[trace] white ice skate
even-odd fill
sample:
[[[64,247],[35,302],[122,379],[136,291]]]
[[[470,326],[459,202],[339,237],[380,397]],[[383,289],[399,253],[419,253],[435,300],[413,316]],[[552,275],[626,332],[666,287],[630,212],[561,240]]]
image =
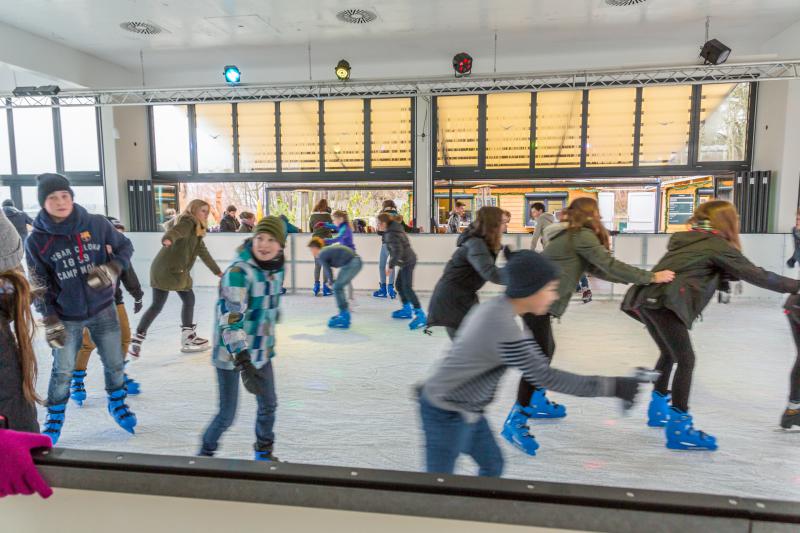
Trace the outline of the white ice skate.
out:
[[[183,327],[181,332],[182,344],[181,351],[184,353],[191,353],[204,351],[210,348],[210,345],[207,339],[201,338],[196,335],[196,324],[189,327]]]

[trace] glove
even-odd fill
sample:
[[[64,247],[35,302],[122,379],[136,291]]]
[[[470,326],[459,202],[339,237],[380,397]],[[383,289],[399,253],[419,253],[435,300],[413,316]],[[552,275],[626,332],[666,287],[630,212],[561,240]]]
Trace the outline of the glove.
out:
[[[614,395],[622,400],[623,404],[623,409],[627,411],[634,405],[634,401],[639,389],[640,381],[638,377],[617,377],[615,380],[615,391]]]
[[[800,324],[800,294],[791,294],[787,299],[784,305],[784,311],[791,321],[795,322],[796,324]]]
[[[53,315],[44,319],[46,339],[51,348],[58,349],[63,348],[67,340],[67,336],[65,328],[63,324],[57,316]]]
[[[263,380],[258,374],[257,370],[252,363],[250,354],[246,349],[236,354],[234,360],[235,368],[240,372],[245,389],[249,392],[257,396],[264,394]]]
[[[122,270],[117,262],[112,261],[108,263],[94,267],[89,273],[87,277],[87,283],[89,287],[95,290],[102,290],[114,286]]]
[[[51,439],[45,435],[7,430],[0,430],[0,498],[10,495],[30,495],[36,492],[43,498],[47,498],[54,493],[41,476],[33,463],[30,453],[32,449],[43,448],[51,449],[52,445]]]
[[[135,300],[134,305],[134,314],[138,314],[142,309],[143,307],[143,303],[141,299],[137,300]]]
[[[796,263],[796,261],[794,257],[791,257],[786,263],[788,268],[794,268]]]

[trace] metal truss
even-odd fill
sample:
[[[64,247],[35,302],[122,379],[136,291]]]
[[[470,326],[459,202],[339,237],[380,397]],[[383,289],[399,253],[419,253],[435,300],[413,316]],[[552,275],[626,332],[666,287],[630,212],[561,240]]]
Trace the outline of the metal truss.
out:
[[[82,90],[63,90],[54,101],[51,96],[32,96],[13,98],[11,94],[0,94],[7,107],[76,106],[117,106],[222,102],[271,101],[317,99],[429,96],[502,92],[581,89],[593,88],[762,81],[800,78],[800,60],[787,61],[714,65],[696,65],[639,69],[583,71],[543,74],[497,75],[478,75],[462,78],[433,78],[417,80],[390,80],[337,82],[326,81],[285,84],[201,87],[197,88]]]

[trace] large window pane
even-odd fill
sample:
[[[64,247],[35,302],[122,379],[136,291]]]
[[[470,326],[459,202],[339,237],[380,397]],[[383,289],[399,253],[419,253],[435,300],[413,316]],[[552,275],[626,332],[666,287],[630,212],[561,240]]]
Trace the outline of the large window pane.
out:
[[[478,162],[478,96],[469,96],[450,96],[437,98],[437,121],[438,125],[437,140],[437,166],[477,166]]]
[[[281,153],[282,170],[287,172],[298,171],[320,171],[319,121],[318,102],[314,101],[297,101],[295,102],[281,102],[280,107]]]
[[[11,166],[9,146],[7,116],[6,109],[0,107],[0,174],[11,174]]]
[[[187,105],[164,105],[152,107],[154,126],[156,169],[160,171],[191,171],[189,144],[188,109]]]
[[[507,93],[505,94],[491,94],[487,95],[486,154],[486,168],[528,168],[530,164],[530,137],[531,93]]]
[[[234,171],[233,142],[232,109],[231,104],[206,104],[195,106],[195,113],[197,128],[197,139],[198,173],[225,173]]]
[[[73,186],[74,196],[74,201],[86,209],[89,213],[106,215],[104,189],[102,186]]]
[[[41,208],[38,202],[38,190],[36,186],[21,186],[22,207],[18,206],[17,207],[35,219]]]
[[[580,167],[582,112],[582,91],[551,91],[537,93],[535,153],[535,166],[541,168]]]
[[[699,161],[742,161],[746,159],[746,141],[748,128],[750,83],[740,83],[738,84],[722,84],[702,85],[701,93]]]
[[[411,168],[411,98],[390,98],[388,99],[374,99],[370,101],[371,127],[371,164],[373,168]]]
[[[259,102],[255,103],[238,103],[237,110],[240,168],[240,172],[276,172],[276,164],[275,107],[274,102]]]
[[[64,107],[60,110],[64,167],[67,172],[76,171],[99,171],[99,159],[96,109],[92,107]]]
[[[0,202],[1,202],[8,199],[12,199],[11,196],[11,188],[7,186],[0,186]]]
[[[56,171],[52,110],[50,107],[42,108],[16,108],[13,111],[14,129],[17,163],[18,174],[37,174]]]
[[[667,165],[688,165],[688,150],[691,108],[692,86],[662,86],[660,87],[644,87],[643,94],[641,121],[639,166]]]
[[[345,210],[350,216],[351,224],[358,219],[362,220],[374,231],[376,224],[376,217],[380,210],[384,200],[393,200],[398,208],[398,212],[408,224],[411,224],[411,187],[409,183],[408,188],[396,190],[376,188],[342,189],[330,190],[316,189],[308,191],[294,190],[269,192],[269,212],[273,215],[284,215],[304,232],[310,231],[309,218],[315,204],[323,198],[327,199],[330,207],[334,210]],[[297,189],[306,189],[300,185]]]
[[[599,166],[630,166],[633,162],[634,135],[636,102],[636,88],[618,88],[612,89],[590,90],[589,95],[586,163],[586,167]]]
[[[347,99],[345,100],[329,100],[324,102],[324,115],[325,171],[364,171],[364,102],[360,99]]]

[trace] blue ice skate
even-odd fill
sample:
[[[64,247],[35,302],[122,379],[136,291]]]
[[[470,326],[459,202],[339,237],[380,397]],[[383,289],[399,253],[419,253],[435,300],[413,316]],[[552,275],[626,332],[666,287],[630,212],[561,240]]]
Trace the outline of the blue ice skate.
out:
[[[529,455],[535,456],[539,445],[531,433],[527,424],[528,416],[523,407],[518,404],[515,404],[508,416],[500,435],[512,445]]]
[[[405,303],[402,308],[393,312],[391,316],[395,319],[411,319],[413,316],[413,309],[411,303]]]
[[[42,434],[49,436],[53,443],[53,447],[57,444],[64,424],[65,416],[66,402],[63,403],[50,406],[48,406],[46,418]]]
[[[396,299],[397,295],[393,284],[389,283],[387,287],[387,291],[389,296],[392,300]]]
[[[312,291],[313,291],[314,296],[318,296],[320,291],[320,282],[318,281],[317,280],[314,284]]]
[[[80,406],[82,406],[87,397],[84,381],[86,375],[86,371],[80,371],[76,370],[73,373],[70,389],[70,398]]]
[[[666,444],[667,448],[677,450],[704,450],[713,451],[717,449],[717,443],[715,437],[698,430],[694,429],[692,416],[674,407],[670,409],[669,419],[666,425]]]
[[[351,322],[351,317],[349,311],[342,311],[337,315],[331,317],[328,323],[328,328],[341,329],[349,329]]]
[[[379,288],[378,290],[373,292],[373,297],[378,298],[387,298],[388,294],[387,293],[387,287],[385,283],[381,283],[379,284]]]
[[[126,373],[124,376],[124,387],[126,391],[128,396],[132,396],[139,395],[141,391],[140,388],[140,384]]]
[[[124,388],[121,388],[108,394],[108,410],[118,425],[133,435],[135,433],[134,429],[137,424],[137,420],[136,416],[125,403],[127,394]]]
[[[551,402],[546,396],[546,389],[539,389],[534,391],[531,397],[529,406],[522,408],[529,418],[540,419],[561,418],[566,417],[566,407],[555,402]]]
[[[268,462],[280,462],[278,458],[274,456],[271,450],[255,450],[254,457],[255,461]]]
[[[414,318],[409,324],[409,329],[414,330],[424,327],[426,325],[427,321],[426,315],[422,309],[414,309]]]
[[[327,284],[323,284],[322,287],[322,292],[323,296],[328,296],[333,295],[333,291],[332,290]]]
[[[671,396],[668,394],[664,395],[656,391],[652,391],[651,395],[651,399],[648,410],[648,421],[647,425],[651,427],[665,427],[669,419],[670,404]]]

